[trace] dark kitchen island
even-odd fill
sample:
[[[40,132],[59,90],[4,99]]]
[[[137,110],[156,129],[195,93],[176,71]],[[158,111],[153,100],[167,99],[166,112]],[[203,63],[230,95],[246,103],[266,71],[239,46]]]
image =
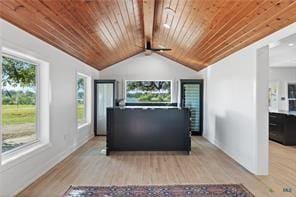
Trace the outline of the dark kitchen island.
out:
[[[294,111],[286,111],[280,110],[278,111],[271,111],[269,114],[269,138],[272,140],[282,143],[284,145],[296,146],[296,112]]]
[[[155,108],[151,107],[143,108],[145,107],[137,108],[122,108],[116,107],[114,108],[107,108],[107,155],[113,151],[185,151],[189,154],[191,150],[190,118],[190,113],[188,108]]]

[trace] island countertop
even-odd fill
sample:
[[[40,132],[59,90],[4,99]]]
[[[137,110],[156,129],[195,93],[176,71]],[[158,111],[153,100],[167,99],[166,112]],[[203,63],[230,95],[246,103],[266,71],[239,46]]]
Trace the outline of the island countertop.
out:
[[[296,111],[292,111],[280,110],[271,110],[268,112],[273,113],[277,113],[281,114],[290,115],[296,116]]]

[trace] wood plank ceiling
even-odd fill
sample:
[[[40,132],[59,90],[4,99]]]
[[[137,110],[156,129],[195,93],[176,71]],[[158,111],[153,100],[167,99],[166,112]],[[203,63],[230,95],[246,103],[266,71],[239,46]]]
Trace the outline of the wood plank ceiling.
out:
[[[172,51],[158,53],[196,70],[201,69],[278,30],[296,21],[296,0],[155,0],[154,19],[152,39],[153,47],[161,47],[172,48]],[[100,70],[105,68],[143,51],[145,47],[143,8],[144,2],[153,0],[22,0],[0,0],[0,16],[6,20],[92,66]],[[145,29],[149,28],[146,23]]]
[[[61,49],[66,52],[88,64],[100,70],[117,62],[141,52],[144,48],[143,31],[142,4],[142,0],[131,0],[127,1],[117,0],[107,0],[89,1],[77,0],[73,1],[69,0],[1,0],[1,17],[14,24],[54,46]]]

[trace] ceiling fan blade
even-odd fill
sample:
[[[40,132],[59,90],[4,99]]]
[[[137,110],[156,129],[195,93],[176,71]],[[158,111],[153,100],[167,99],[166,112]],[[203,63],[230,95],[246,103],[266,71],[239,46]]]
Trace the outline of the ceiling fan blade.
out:
[[[149,41],[147,41],[146,46],[145,50],[146,48],[146,50],[155,51],[161,51],[159,52],[166,51],[170,51],[173,49],[165,48],[152,48],[151,46],[151,42]]]
[[[152,48],[149,50],[156,51],[171,51],[173,49],[163,48]]]
[[[141,46],[135,45],[136,47],[144,49],[143,48],[145,47]]]

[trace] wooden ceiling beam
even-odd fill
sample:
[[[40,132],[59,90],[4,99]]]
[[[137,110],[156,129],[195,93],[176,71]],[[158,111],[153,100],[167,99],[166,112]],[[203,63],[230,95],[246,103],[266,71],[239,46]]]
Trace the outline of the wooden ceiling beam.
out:
[[[155,0],[143,0],[143,6],[144,22],[144,26],[145,44],[147,43],[147,41],[153,42],[152,41],[153,32],[154,16],[155,4]]]

